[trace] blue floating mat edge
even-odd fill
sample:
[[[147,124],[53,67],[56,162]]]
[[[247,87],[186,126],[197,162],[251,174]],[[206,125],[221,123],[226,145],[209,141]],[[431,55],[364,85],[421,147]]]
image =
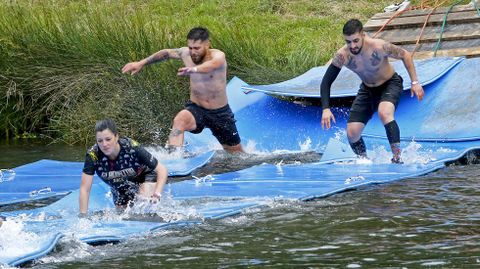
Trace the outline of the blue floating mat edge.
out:
[[[80,184],[81,174],[83,163],[79,162],[68,162],[44,159],[28,164],[22,165],[13,169],[14,171],[18,171],[12,180],[3,182],[0,181],[0,206],[22,203],[63,196],[78,188]],[[215,151],[207,151],[190,158],[166,160],[161,160],[169,171],[168,176],[186,176],[190,174],[195,170],[207,164],[215,154]],[[59,166],[61,169],[52,170],[50,174],[45,172],[41,173],[35,173],[32,169],[39,169],[46,165],[51,169],[55,169],[54,166]],[[95,182],[101,181],[97,176],[94,176]],[[49,191],[42,193],[42,189]],[[31,196],[32,192],[38,193]]]
[[[9,266],[17,266],[26,263],[44,256],[51,252],[58,242],[64,235],[60,233],[56,233],[47,241],[45,245],[33,252],[29,253],[26,254],[21,257],[16,258],[6,261],[1,261],[5,264]]]
[[[309,72],[313,74],[316,69],[326,70],[328,66],[320,66],[312,68],[303,74],[289,80],[269,85],[243,85],[241,88],[245,94],[249,94],[251,92],[259,92],[267,94],[286,96],[297,97],[320,98],[320,83],[321,79],[317,77],[318,83],[318,91],[311,93],[304,91],[285,90],[290,82],[300,79],[302,77],[308,77]],[[466,58],[464,57],[443,57],[444,59],[452,62],[445,68],[436,73],[433,77],[426,79],[420,81],[421,85],[425,86],[434,82],[440,78]],[[357,85],[350,85],[348,89],[341,85],[339,90],[334,84],[332,87],[331,98],[338,98],[351,97],[356,95],[360,82],[359,79]],[[443,58],[442,57],[435,58],[424,60],[415,60],[416,64],[424,62],[432,61]],[[409,90],[411,87],[406,79],[404,82],[404,90]],[[349,73],[349,78],[352,77],[353,72],[349,70],[345,71],[342,70],[341,75],[345,73]],[[275,87],[282,88],[282,90],[274,90]],[[395,65],[398,65],[399,61],[395,61]],[[282,87],[283,84],[287,84],[286,85]],[[421,73],[420,78],[422,79]]]

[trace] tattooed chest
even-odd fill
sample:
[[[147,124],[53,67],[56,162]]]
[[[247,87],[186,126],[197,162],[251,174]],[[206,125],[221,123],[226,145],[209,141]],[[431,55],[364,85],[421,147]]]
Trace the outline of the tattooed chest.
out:
[[[368,56],[370,57],[349,57],[347,60],[346,67],[355,72],[358,74],[363,74],[365,75],[379,72],[381,66],[384,61],[383,57],[381,55],[374,51],[373,53]]]

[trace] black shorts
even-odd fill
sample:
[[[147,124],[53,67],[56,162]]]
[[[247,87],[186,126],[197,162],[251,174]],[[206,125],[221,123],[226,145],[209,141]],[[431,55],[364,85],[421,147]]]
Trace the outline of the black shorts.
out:
[[[348,122],[360,122],[366,124],[377,110],[380,102],[387,101],[392,103],[396,108],[399,102],[403,89],[403,80],[401,76],[395,73],[391,78],[381,85],[377,87],[369,87],[362,83],[355,99],[352,105]]]
[[[190,101],[185,104],[185,109],[192,113],[195,119],[196,125],[196,129],[189,132],[196,134],[199,133],[206,127],[210,129],[219,142],[223,145],[234,146],[240,144],[241,141],[235,123],[234,115],[230,108],[228,104],[226,106],[216,109],[209,110],[201,107],[194,103]]]
[[[152,171],[147,173],[139,179],[137,179],[134,181],[129,181],[122,185],[115,188],[111,188],[114,204],[117,206],[125,206],[132,202],[139,191],[140,185],[144,183],[156,183],[157,179],[157,175],[155,171]]]

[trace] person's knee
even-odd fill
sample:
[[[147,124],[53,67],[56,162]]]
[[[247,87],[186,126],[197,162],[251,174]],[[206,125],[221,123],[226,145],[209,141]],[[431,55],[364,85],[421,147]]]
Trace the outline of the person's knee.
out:
[[[239,144],[231,146],[229,145],[222,145],[225,151],[226,151],[230,153],[243,153],[244,151],[242,146],[239,142]]]
[[[394,119],[394,115],[395,107],[392,103],[388,102],[381,102],[378,108],[378,115],[383,124],[385,124],[392,121]]]
[[[349,142],[355,142],[359,140],[361,135],[361,130],[357,128],[351,127],[347,127],[347,135]]]
[[[192,123],[191,115],[189,112],[185,111],[180,111],[175,117],[173,121],[173,128],[181,131],[185,131],[189,129],[189,128]]]
[[[393,114],[393,112],[386,109],[382,109],[384,110],[379,110],[378,113],[380,120],[385,124],[392,121],[394,119]]]

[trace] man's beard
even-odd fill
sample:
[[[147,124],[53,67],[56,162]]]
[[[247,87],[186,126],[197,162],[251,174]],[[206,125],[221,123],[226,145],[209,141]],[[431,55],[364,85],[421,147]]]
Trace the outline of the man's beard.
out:
[[[356,52],[351,49],[350,50],[351,53],[355,55],[358,55],[361,51],[363,47],[363,46],[359,48],[358,49]]]
[[[197,57],[191,57],[193,62],[198,65],[199,63],[200,65],[203,61],[203,58],[204,60],[206,54],[202,55],[198,55]]]
[[[355,55],[358,55],[362,50],[364,43],[362,39],[362,46],[359,47],[357,52],[352,51],[351,47],[350,49],[350,52]]]

